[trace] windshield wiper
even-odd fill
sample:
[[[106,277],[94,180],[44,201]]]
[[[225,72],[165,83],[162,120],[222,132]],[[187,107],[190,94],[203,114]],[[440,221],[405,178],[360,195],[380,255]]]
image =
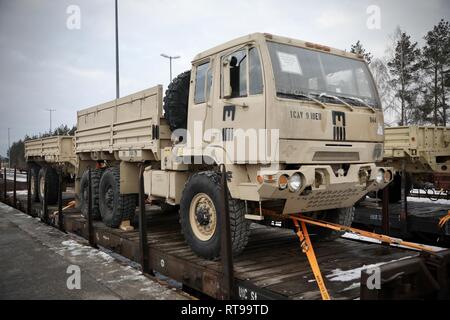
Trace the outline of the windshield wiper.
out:
[[[317,99],[307,94],[303,93],[289,93],[277,92],[277,94],[286,96],[287,97],[304,97],[314,102],[315,102],[321,106],[322,106],[325,110],[326,106],[324,103]]]
[[[357,97],[343,97],[346,98],[356,101],[360,102],[362,104],[368,108],[374,113],[376,113],[376,112],[375,108],[370,105],[363,100]]]
[[[334,99],[340,102],[350,109],[352,111],[354,111],[354,108],[349,104],[342,99],[338,97],[333,95],[329,95],[329,94],[322,92],[324,93],[319,94],[319,98],[324,97],[326,97]]]

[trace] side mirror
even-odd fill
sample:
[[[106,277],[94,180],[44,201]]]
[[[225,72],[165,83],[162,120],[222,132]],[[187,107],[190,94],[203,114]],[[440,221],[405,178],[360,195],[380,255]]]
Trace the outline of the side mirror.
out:
[[[227,99],[231,97],[232,96],[231,77],[231,68],[229,59],[224,59],[223,62],[223,97]]]

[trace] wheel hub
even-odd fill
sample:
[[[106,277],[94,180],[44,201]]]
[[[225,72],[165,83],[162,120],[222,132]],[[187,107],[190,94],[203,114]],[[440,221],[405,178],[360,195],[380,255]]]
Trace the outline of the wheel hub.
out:
[[[199,240],[203,241],[207,241],[212,238],[215,232],[217,223],[217,213],[214,204],[212,200],[206,193],[200,193],[195,195],[191,202],[189,217],[190,221],[191,228],[194,234]]]
[[[204,206],[199,206],[196,211],[196,217],[197,221],[200,225],[205,226],[209,224],[210,222],[211,215],[208,208]]]

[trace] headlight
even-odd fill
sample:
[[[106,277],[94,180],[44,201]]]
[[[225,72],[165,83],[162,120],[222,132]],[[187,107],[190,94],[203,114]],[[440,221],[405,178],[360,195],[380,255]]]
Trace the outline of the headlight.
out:
[[[384,179],[384,170],[380,169],[377,173],[375,179],[375,181],[379,184],[383,183]]]
[[[292,192],[298,192],[300,189],[302,185],[302,181],[301,176],[297,173],[296,173],[291,176],[290,177],[288,182],[289,190]]]

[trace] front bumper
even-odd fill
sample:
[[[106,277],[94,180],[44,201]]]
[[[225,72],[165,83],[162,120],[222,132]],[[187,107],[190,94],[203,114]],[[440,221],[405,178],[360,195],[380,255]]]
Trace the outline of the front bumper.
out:
[[[369,164],[351,164],[346,174],[336,175],[330,165],[305,165],[296,170],[262,170],[257,173],[262,183],[259,184],[258,192],[261,200],[266,200],[285,199],[283,214],[324,210],[339,208],[351,207],[359,200],[369,192],[382,189],[388,185],[392,180],[392,168],[382,167],[378,167],[373,163]],[[289,188],[281,189],[278,182],[279,177],[283,175],[290,177],[295,173],[299,174],[303,180],[300,189],[295,192],[290,191]],[[380,170],[387,173],[382,182],[376,182],[376,176]]]

